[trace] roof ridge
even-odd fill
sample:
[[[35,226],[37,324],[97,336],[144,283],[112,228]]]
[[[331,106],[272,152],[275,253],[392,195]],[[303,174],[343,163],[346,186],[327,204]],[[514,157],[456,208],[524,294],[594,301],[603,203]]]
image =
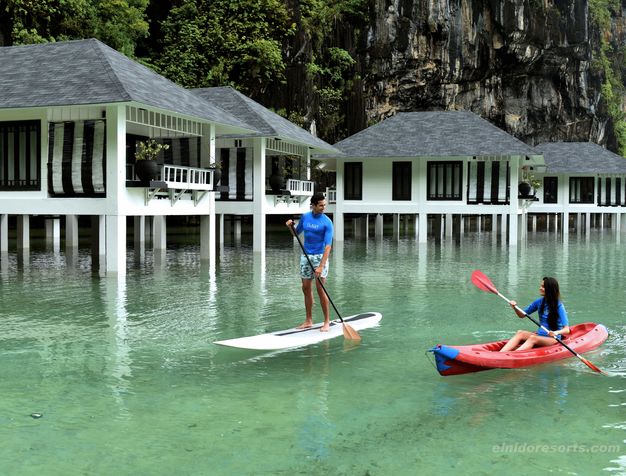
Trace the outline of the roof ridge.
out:
[[[106,53],[108,52],[103,48],[105,48],[123,56],[128,59],[126,56],[114,49],[96,39],[91,39],[87,41],[90,43],[95,43],[95,46],[99,49],[102,54],[101,55],[97,55],[100,62],[106,67],[108,76],[115,85],[118,91],[128,100],[132,100],[132,96],[126,88],[125,88],[123,83],[117,75]]]
[[[249,98],[231,86],[224,87],[230,89],[236,94],[234,94],[238,101],[240,101],[249,112],[253,114],[267,126],[273,133],[272,135],[278,135],[276,129],[270,124],[259,114],[249,105],[248,100],[257,102]],[[258,103],[262,107],[266,107]]]

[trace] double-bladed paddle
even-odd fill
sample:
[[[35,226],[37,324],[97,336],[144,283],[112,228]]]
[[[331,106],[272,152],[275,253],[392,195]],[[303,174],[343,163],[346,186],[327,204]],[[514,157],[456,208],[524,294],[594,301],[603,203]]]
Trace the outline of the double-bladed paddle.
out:
[[[489,279],[488,277],[478,270],[475,270],[472,274],[471,279],[473,284],[481,290],[495,294],[510,304],[512,302],[501,294]],[[595,372],[605,375],[607,374],[572,349],[566,344],[556,337],[552,336],[555,340],[569,351],[591,369]],[[549,331],[532,317],[526,313],[516,305],[515,309],[529,319],[536,325],[544,330],[549,335]]]
[[[303,253],[306,258],[314,276],[317,278],[317,281],[321,286],[328,299],[340,320],[341,320],[344,338],[350,340],[356,341],[360,341],[361,338],[357,331],[349,325],[345,323],[337,308],[334,304],[327,291],[324,285],[322,280],[316,277],[315,272],[315,268],[310,259],[304,248],[303,244],[298,235],[292,221],[291,226],[292,231],[298,242],[301,248]]]

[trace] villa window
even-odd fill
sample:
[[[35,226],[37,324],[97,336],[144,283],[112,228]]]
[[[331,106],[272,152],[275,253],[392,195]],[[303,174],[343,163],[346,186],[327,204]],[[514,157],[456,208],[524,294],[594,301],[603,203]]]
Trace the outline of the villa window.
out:
[[[40,174],[41,164],[41,144],[40,121],[21,121],[17,122],[0,122],[0,191],[24,191],[41,189],[41,178]]]
[[[570,177],[570,203],[575,204],[583,204],[594,203],[594,177]]]
[[[450,162],[428,162],[427,167],[427,196],[428,200],[461,200],[461,190],[462,182],[461,178],[462,172],[462,162],[458,161]]]
[[[621,183],[621,179],[620,177],[616,177],[615,182],[615,204],[618,205],[622,205],[621,192],[622,188]]]
[[[348,162],[344,164],[344,200],[362,200],[363,162]]]
[[[544,187],[543,202],[546,203],[558,203],[558,177],[544,177],[543,182]]]
[[[412,162],[393,162],[392,171],[392,200],[411,200],[412,170]]]

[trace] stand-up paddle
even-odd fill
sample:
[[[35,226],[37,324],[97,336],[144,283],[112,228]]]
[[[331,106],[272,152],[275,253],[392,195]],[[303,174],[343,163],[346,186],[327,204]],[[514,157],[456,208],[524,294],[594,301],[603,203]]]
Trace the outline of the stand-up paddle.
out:
[[[480,270],[475,270],[472,274],[471,279],[473,284],[481,290],[495,294],[504,300],[510,305],[511,301],[500,293],[486,275],[484,275]],[[588,360],[583,357],[572,349],[561,340],[553,336],[555,340],[569,351],[593,371],[605,375],[607,374],[604,372]],[[526,313],[516,305],[515,310],[519,312],[532,321],[536,325],[544,330],[549,336],[549,331],[532,317]]]
[[[297,240],[308,263],[312,270],[313,274],[322,288],[337,315],[341,321],[343,329],[343,334],[345,339],[357,341],[361,341],[361,338],[357,331],[345,322],[329,295],[324,285],[322,280],[316,277],[315,272],[315,268],[306,252],[303,244],[298,235],[292,221],[291,226],[292,231]]]

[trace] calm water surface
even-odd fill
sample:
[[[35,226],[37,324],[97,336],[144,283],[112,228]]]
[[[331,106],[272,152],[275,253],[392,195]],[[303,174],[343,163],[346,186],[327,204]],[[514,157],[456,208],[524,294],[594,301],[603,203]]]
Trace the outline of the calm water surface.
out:
[[[334,250],[328,291],[344,316],[371,310],[383,312],[382,326],[360,332],[364,341],[357,347],[347,347],[341,338],[301,349],[271,354],[218,347],[212,341],[287,328],[303,320],[303,307],[297,271],[298,247],[286,234],[272,236],[264,259],[245,244],[226,244],[215,267],[199,262],[197,246],[181,244],[168,249],[165,260],[155,260],[149,251],[140,261],[129,253],[129,274],[120,280],[91,273],[89,255],[81,250],[70,267],[66,255],[34,249],[25,264],[11,253],[0,271],[1,330],[0,335],[0,475],[123,474],[268,474],[402,475],[407,474],[509,474],[626,475],[626,330],[624,288],[626,273],[626,239],[593,234],[589,240],[571,235],[567,245],[543,234],[531,235],[528,244],[511,250],[485,236],[471,235],[462,244],[420,245],[411,240],[350,242]],[[560,281],[571,322],[598,321],[609,327],[610,340],[587,358],[612,376],[596,376],[576,359],[520,370],[498,370],[454,377],[439,377],[425,351],[437,343],[462,344],[503,338],[533,323],[517,319],[503,301],[472,286],[469,274],[478,267],[489,276],[503,294],[524,304],[537,297],[540,277],[554,274]]]

